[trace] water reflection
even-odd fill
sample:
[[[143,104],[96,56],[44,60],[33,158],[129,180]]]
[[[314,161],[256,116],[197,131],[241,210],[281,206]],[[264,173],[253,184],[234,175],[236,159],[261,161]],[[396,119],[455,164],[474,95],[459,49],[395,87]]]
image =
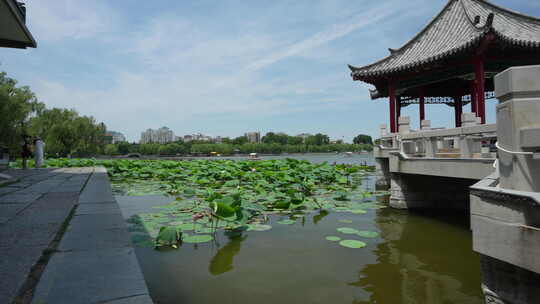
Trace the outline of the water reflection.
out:
[[[316,225],[325,217],[330,213],[326,210],[320,210],[318,214],[313,216],[313,224]]]
[[[462,225],[454,223],[436,226],[430,223],[441,219],[390,210],[380,210],[376,217],[376,225],[380,229],[383,242],[379,243],[374,251],[377,257],[377,263],[364,266],[358,273],[358,280],[347,284],[361,288],[372,293],[368,302],[352,302],[356,303],[482,303],[480,288],[475,282],[479,282],[479,259],[471,250],[469,231]]]
[[[241,247],[241,243],[246,240],[248,236],[244,236],[241,234],[232,234],[228,235],[229,240],[228,243],[218,250],[211,260],[210,259],[209,270],[210,274],[217,276],[225,273],[230,271],[234,268],[233,264],[234,262],[234,258],[240,251]]]

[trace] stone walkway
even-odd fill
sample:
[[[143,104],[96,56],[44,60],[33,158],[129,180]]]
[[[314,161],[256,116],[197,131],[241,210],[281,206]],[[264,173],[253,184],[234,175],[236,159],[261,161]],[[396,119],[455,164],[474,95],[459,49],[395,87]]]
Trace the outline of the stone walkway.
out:
[[[117,204],[114,199],[106,172],[104,168],[69,168],[58,169],[7,170],[3,172],[19,179],[16,183],[0,187],[0,258],[0,303],[11,303],[18,294],[34,292],[32,303],[152,303],[141,271],[129,238],[129,234]],[[28,274],[36,275],[36,266],[44,263],[43,257],[48,257],[48,262],[37,285],[27,282]],[[70,220],[65,233],[61,231],[69,219]]]

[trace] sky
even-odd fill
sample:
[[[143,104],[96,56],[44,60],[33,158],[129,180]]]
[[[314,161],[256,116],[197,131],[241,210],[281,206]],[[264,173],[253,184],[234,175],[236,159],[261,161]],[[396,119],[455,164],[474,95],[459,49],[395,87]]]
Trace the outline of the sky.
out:
[[[206,0],[187,1],[165,0],[157,1],[59,0],[49,1],[27,0],[27,24],[38,43],[37,49],[0,49],[0,69],[23,85],[30,86],[40,100],[50,107],[73,108],[83,115],[90,115],[107,125],[108,129],[124,133],[130,141],[138,141],[141,132],[149,128],[169,127],[178,136],[200,132],[207,135],[236,137],[248,132],[321,133],[350,142],[357,134],[379,135],[379,124],[388,123],[388,105],[386,99],[370,100],[367,85],[351,79],[347,64],[362,66],[388,56],[388,48],[399,48],[425,26],[446,5],[446,0],[325,0],[264,1]],[[451,127],[453,123],[453,109],[443,105],[426,106],[426,115],[434,127]],[[492,0],[493,3],[534,16],[540,16],[540,3],[532,0]],[[418,106],[410,106],[402,109],[402,115],[410,115],[413,128],[418,126]],[[490,100],[487,106],[488,122],[495,122],[495,100]]]

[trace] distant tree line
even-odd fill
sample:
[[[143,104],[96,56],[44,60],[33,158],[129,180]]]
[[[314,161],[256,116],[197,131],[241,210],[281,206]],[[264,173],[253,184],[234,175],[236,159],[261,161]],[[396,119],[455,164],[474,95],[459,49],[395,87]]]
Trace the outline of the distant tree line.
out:
[[[262,138],[261,143],[249,143],[245,136],[241,136],[233,139],[223,137],[221,143],[212,143],[205,141],[194,141],[186,142],[180,141],[164,144],[149,143],[149,144],[124,143],[110,144],[105,147],[105,154],[110,155],[125,155],[131,153],[139,153],[145,155],[207,155],[213,152],[223,155],[244,154],[253,153],[270,154],[293,153],[316,153],[372,151],[372,145],[367,143],[350,144],[346,144],[341,141],[331,144],[328,135],[320,134],[312,135],[305,138],[294,136],[290,136],[286,134],[269,132]]]
[[[102,123],[97,123],[92,116],[81,116],[74,110],[57,108],[47,109],[44,103],[38,101],[34,93],[27,87],[17,87],[17,81],[7,76],[3,71],[0,75],[0,147],[9,149],[11,156],[19,156],[24,135],[32,138],[37,136],[44,140],[46,144],[45,150],[48,157],[55,156],[65,157],[69,155],[78,156],[86,156],[104,153],[105,144],[103,140],[107,127]]]

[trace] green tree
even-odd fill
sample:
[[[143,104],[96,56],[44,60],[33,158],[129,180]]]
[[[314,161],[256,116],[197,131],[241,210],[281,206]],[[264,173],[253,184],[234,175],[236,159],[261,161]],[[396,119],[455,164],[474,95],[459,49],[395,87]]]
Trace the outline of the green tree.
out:
[[[306,144],[309,145],[314,145],[318,146],[325,145],[329,144],[330,140],[328,135],[320,134],[322,133],[317,133],[317,134],[310,136],[307,138],[306,139]]]
[[[132,145],[130,143],[126,142],[121,142],[116,144],[117,146],[118,153],[122,155],[125,155],[130,153],[130,149]]]
[[[247,137],[243,136],[239,136],[241,137],[237,137],[232,140],[232,143],[235,145],[241,145],[247,143],[248,141]]]
[[[26,126],[31,116],[36,115],[44,108],[44,104],[39,102],[33,92],[27,87],[16,87],[17,81],[6,76],[6,73],[2,72],[0,75],[0,145],[8,148],[13,155],[18,155],[21,149],[20,144],[22,140],[22,135],[27,133]]]
[[[294,136],[289,136],[287,140],[287,144],[290,145],[301,145],[303,143],[303,139],[302,137]]]
[[[362,134],[360,134],[353,139],[353,143],[356,144],[367,144],[371,145],[373,144],[372,139],[372,137],[368,135]]]
[[[110,155],[110,156],[119,154],[118,147],[117,145],[113,144],[108,144],[105,146],[104,153],[106,155]]]
[[[68,155],[87,156],[102,153],[105,147],[103,140],[106,130],[106,126],[102,123],[97,124],[93,117],[81,116],[74,110],[55,108],[43,110],[35,117],[30,120],[29,125],[30,134],[41,137],[46,142],[46,150],[49,155],[68,156]]]

